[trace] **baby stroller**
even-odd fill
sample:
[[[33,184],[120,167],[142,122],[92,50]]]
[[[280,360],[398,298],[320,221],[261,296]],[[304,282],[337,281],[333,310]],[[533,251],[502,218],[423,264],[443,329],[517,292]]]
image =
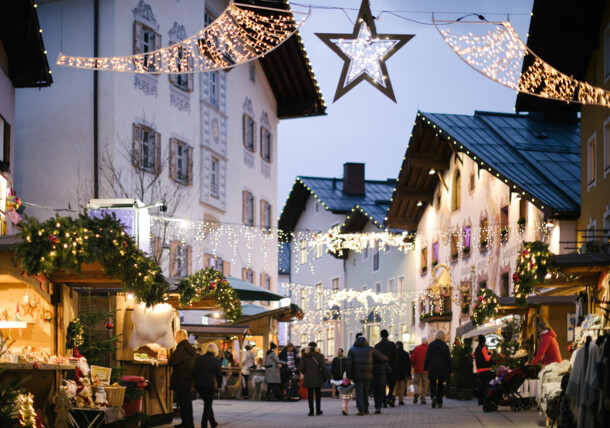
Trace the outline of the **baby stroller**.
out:
[[[529,410],[534,404],[533,398],[523,398],[518,391],[526,379],[533,379],[537,377],[537,368],[530,365],[526,365],[517,368],[507,373],[494,385],[489,390],[482,408],[484,412],[488,412],[497,411],[499,406],[509,406],[512,411]]]

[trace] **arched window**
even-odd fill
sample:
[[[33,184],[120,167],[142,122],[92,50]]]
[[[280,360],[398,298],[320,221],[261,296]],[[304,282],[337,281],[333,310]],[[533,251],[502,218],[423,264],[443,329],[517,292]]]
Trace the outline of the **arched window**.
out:
[[[452,197],[451,202],[452,212],[460,209],[461,199],[461,183],[460,172],[461,171],[457,170],[453,181],[452,192]]]

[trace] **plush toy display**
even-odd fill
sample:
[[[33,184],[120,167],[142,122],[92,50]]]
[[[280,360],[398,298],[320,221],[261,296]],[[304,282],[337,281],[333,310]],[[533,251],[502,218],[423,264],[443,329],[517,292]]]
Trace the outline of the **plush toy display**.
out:
[[[108,406],[107,395],[103,386],[104,385],[98,385],[96,394],[95,395],[95,402],[98,406],[103,407]]]
[[[146,344],[155,343],[165,348],[173,348],[174,344],[174,337],[171,323],[175,315],[175,309],[168,304],[161,304],[157,305],[152,308],[148,308],[142,303],[135,306],[132,315],[132,319],[134,326],[129,343],[129,346],[134,349]]]

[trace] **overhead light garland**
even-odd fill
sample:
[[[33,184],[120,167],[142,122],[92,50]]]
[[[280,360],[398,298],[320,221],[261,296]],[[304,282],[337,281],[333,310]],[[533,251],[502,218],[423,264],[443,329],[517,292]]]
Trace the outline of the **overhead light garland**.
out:
[[[393,54],[407,43],[415,35],[389,34],[377,34],[373,16],[370,10],[369,0],[362,0],[362,2],[354,28],[353,33],[349,34],[333,33],[316,33],[316,35],[344,61],[342,72],[333,101],[336,101],[357,85],[363,81],[367,81],[389,98],[396,102],[394,94],[385,63]]]
[[[470,67],[494,81],[519,92],[544,98],[562,101],[569,103],[592,104],[606,107],[610,105],[610,92],[580,81],[557,70],[542,59],[526,46],[516,33],[510,22],[454,21],[437,20],[433,19],[433,23],[445,41],[459,57],[467,63]],[[481,35],[460,35],[452,33],[446,28],[441,29],[437,24],[459,24],[481,24],[494,25],[496,29]],[[531,59],[532,64],[521,74],[521,64]]]
[[[291,10],[280,9],[235,3],[232,1],[221,15],[209,25],[189,38],[167,47],[136,55],[109,57],[84,57],[70,56],[60,52],[57,61],[57,65],[93,70],[121,72],[167,74],[202,72],[227,68],[262,57],[276,48],[296,32],[304,23],[311,13],[293,12],[305,15],[297,23]],[[259,13],[250,9],[272,11],[273,15]]]

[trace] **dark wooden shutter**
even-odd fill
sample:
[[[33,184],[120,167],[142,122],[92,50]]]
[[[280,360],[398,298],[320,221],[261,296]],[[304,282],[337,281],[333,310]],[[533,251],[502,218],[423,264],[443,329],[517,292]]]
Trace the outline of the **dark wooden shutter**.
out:
[[[249,223],[248,222],[247,212],[248,194],[250,193],[244,190],[242,193],[242,222],[245,224]]]
[[[253,226],[256,224],[255,211],[256,213],[255,204],[255,198],[252,194],[252,221],[251,225]]]
[[[133,27],[133,51],[134,55],[136,55],[142,53],[142,23],[135,21]]]
[[[186,246],[186,256],[187,260],[186,261],[187,271],[187,275],[191,275],[192,273],[192,248],[189,244],[189,246]]]
[[[247,135],[248,119],[248,115],[244,113],[242,121],[243,123],[242,129],[243,144],[247,149]]]
[[[247,281],[247,273],[248,269],[246,268],[242,268],[242,280]]]
[[[253,122],[253,140],[252,151],[255,153],[257,150],[257,137],[256,139],[257,134],[256,132],[257,126],[257,122],[255,122],[252,118]]]
[[[170,244],[170,253],[169,257],[170,271],[170,277],[176,277],[177,275],[177,251],[178,241],[171,241]]]
[[[132,158],[132,165],[137,168],[141,168],[141,147],[142,143],[141,141],[142,129],[140,125],[134,123],[132,126],[133,135]]]
[[[177,140],[174,138],[170,138],[169,142],[170,144],[170,148],[169,171],[169,175],[171,180],[177,180]]]
[[[260,276],[260,284],[261,288],[264,287],[265,282],[265,278],[266,274],[265,273],[261,273]]]
[[[260,155],[264,160],[264,146],[263,148],[264,142],[264,137],[263,132],[264,134],[264,128],[262,127],[260,127],[259,138],[260,136]]]
[[[264,224],[264,219],[265,201],[261,199],[260,202],[260,221],[262,227]]]
[[[155,148],[154,169],[154,173],[156,174],[160,174],[162,165],[161,160],[161,134],[157,132],[155,132],[155,145],[154,150]]]
[[[194,150],[192,146],[188,146],[187,151],[187,183],[189,186],[193,184],[193,158]]]

